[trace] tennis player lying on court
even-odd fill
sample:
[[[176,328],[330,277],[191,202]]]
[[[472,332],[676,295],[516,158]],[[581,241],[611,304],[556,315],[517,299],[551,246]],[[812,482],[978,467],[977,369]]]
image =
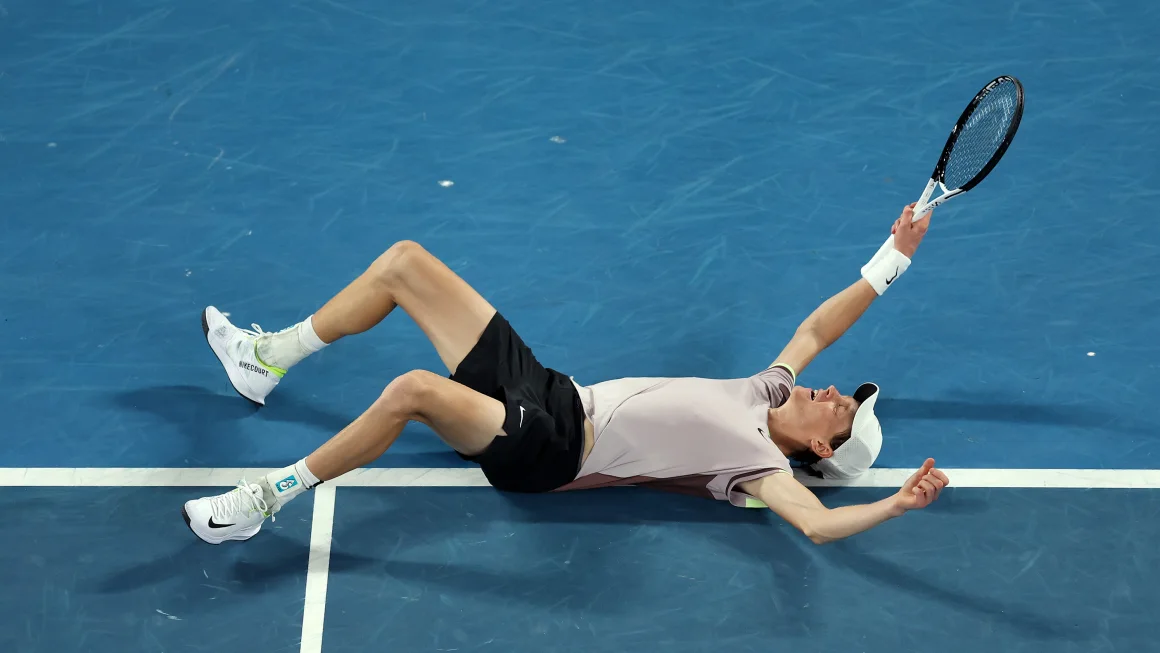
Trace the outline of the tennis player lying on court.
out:
[[[626,485],[639,485],[705,496],[747,507],[759,500],[818,544],[844,538],[934,502],[949,479],[928,459],[895,495],[872,504],[827,509],[791,472],[791,457],[827,478],[851,478],[866,472],[877,456],[883,436],[873,411],[879,388],[866,382],[849,397],[830,387],[818,390],[795,386],[796,376],[824,349],[835,342],[906,269],[929,225],[928,217],[912,223],[912,204],[895,223],[891,235],[862,271],[863,278],[823,303],[804,321],[772,365],[751,377],[725,380],[690,378],[626,378],[582,387],[563,374],[543,367],[496,309],[441,262],[413,241],[394,244],[365,271],[305,321],[276,333],[238,329],[212,306],[203,311],[203,331],[238,394],[260,405],[294,364],[338,339],[369,330],[399,306],[419,325],[450,372],[449,378],[426,371],[410,371],[392,380],[368,410],[306,458],[222,495],[188,501],[181,511],[189,527],[205,542],[249,539],[265,521],[300,493],[382,457],[409,421],[423,422],[464,459],[477,462],[494,488],[507,491],[544,492]]]

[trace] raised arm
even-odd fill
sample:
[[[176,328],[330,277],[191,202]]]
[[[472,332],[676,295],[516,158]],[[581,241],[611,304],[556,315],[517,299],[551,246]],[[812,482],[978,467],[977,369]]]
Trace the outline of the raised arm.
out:
[[[907,268],[929,225],[930,215],[916,222],[912,222],[914,204],[904,207],[902,214],[892,227],[891,235],[871,260],[862,269],[862,278],[826,301],[811,313],[798,327],[793,338],[776,358],[773,364],[783,364],[800,374],[818,354],[838,340],[864,313],[873,301],[884,292]]]
[[[861,279],[827,300],[810,314],[798,327],[792,339],[778,355],[773,364],[784,364],[800,375],[802,371],[822,351],[834,343],[857,321],[879,295],[875,291],[865,279]]]
[[[845,538],[863,532],[912,510],[924,508],[937,499],[942,489],[950,482],[943,472],[935,468],[933,459],[927,459],[922,468],[909,478],[897,493],[878,502],[829,509],[809,490],[788,473],[778,473],[740,484],[741,490],[763,501],[770,509],[799,530],[818,545]]]

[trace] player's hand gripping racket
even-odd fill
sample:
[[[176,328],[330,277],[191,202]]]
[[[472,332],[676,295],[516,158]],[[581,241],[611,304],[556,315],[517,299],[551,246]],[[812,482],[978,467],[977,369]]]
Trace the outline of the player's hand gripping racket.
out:
[[[1024,96],[1022,84],[1012,76],[1001,76],[987,84],[974,98],[960,116],[948,139],[924,192],[914,208],[914,221],[953,197],[971,190],[985,178],[1001,159],[1014,137],[1023,114]],[[935,199],[930,199],[937,185],[944,193]]]

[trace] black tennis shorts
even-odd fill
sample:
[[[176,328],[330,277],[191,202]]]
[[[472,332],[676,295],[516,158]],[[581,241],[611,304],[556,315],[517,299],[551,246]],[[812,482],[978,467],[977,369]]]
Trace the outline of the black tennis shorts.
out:
[[[497,489],[515,492],[550,492],[574,480],[579,473],[584,443],[584,414],[579,395],[569,377],[541,365],[507,321],[497,312],[485,329],[479,340],[450,377],[454,381],[502,402],[507,410],[503,426],[505,435],[497,436],[485,451],[475,456],[459,455],[463,458],[479,463],[489,482]]]

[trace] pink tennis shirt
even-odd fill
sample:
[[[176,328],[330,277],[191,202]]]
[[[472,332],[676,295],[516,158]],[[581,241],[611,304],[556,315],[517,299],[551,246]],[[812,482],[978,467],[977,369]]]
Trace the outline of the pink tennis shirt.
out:
[[[745,507],[749,496],[736,487],[739,483],[791,470],[787,457],[770,441],[766,418],[768,409],[785,404],[795,383],[795,373],[779,364],[748,378],[719,380],[696,378],[626,378],[577,388],[585,411],[594,427],[594,447],[574,481],[562,487],[560,491],[627,485],[636,485],[729,501],[734,505]]]

